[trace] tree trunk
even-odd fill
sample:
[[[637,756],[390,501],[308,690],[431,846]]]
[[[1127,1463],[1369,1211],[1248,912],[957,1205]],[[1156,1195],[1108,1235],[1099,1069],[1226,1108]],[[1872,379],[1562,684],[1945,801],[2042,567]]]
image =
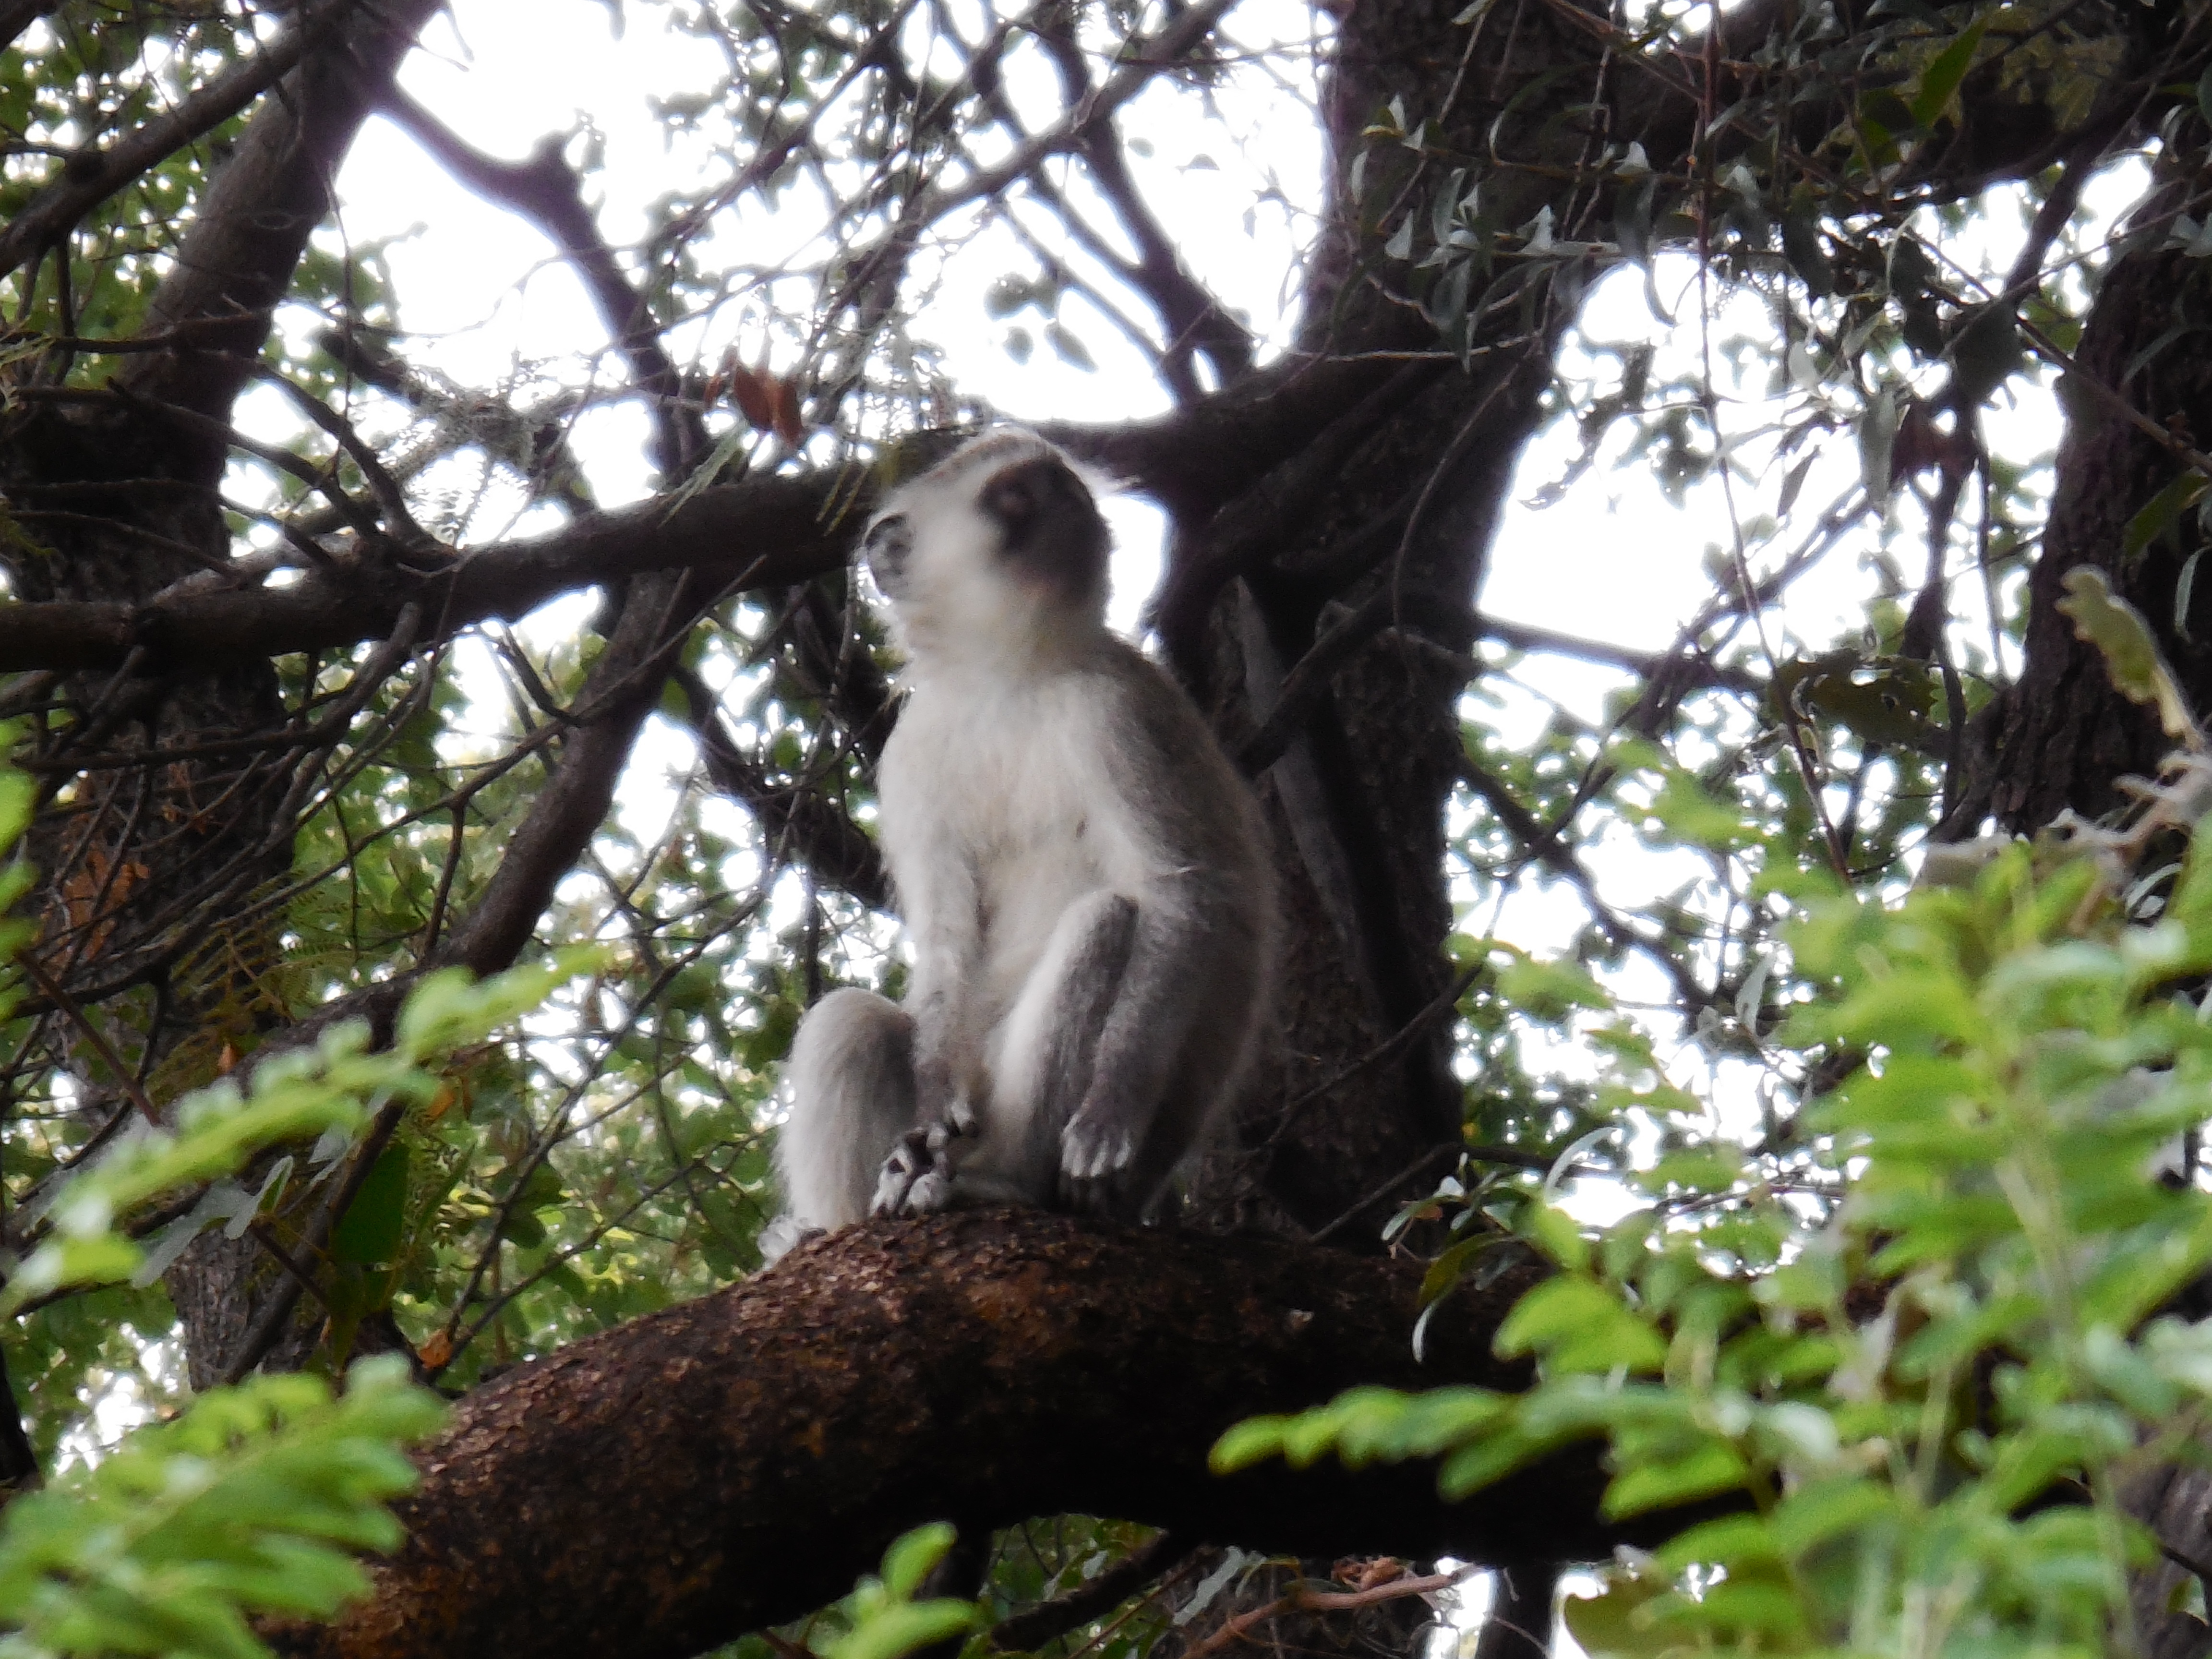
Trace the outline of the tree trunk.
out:
[[[1326,85],[1323,106],[1334,159],[1322,240],[1307,277],[1299,354],[1382,355],[1370,381],[1235,497],[1178,514],[1171,573],[1156,615],[1170,657],[1235,747],[1269,720],[1296,665],[1334,629],[1356,641],[1334,664],[1258,782],[1276,842],[1287,928],[1276,988],[1282,1065],[1260,1079],[1239,1120],[1237,1148],[1209,1168],[1200,1200],[1209,1213],[1299,1233],[1323,1228],[1358,1205],[1371,1212],[1337,1237],[1353,1247],[1375,1238],[1382,1202],[1431,1184],[1462,1139],[1465,1092],[1450,1069],[1451,1013],[1437,1003],[1447,985],[1444,807],[1462,761],[1457,707],[1474,630],[1473,605],[1516,458],[1539,422],[1552,351],[1573,307],[1541,276],[1477,327],[1464,365],[1443,355],[1438,320],[1396,292],[1407,273],[1382,259],[1382,210],[1396,195],[1422,213],[1449,169],[1433,158],[1410,177],[1386,154],[1355,199],[1349,174],[1364,130],[1395,97],[1413,120],[1430,117],[1439,149],[1479,155],[1486,143],[1532,167],[1485,181],[1492,223],[1515,229],[1549,205],[1563,227],[1575,222],[1576,192],[1555,181],[1591,148],[1589,132],[1511,99],[1534,78],[1554,78],[1562,100],[1597,94],[1589,39],[1550,8],[1522,4],[1471,33],[1449,0],[1382,0],[1349,10]]]
[[[2032,573],[2023,673],[1984,715],[1975,781],[1951,828],[1970,835],[1986,811],[2010,832],[2033,835],[2068,810],[2091,818],[2113,812],[2128,802],[2118,782],[2125,775],[2152,776],[2175,746],[2153,713],[2116,692],[2103,658],[2057,609],[2069,570],[2094,568],[2145,617],[2199,718],[2212,708],[2212,585],[2197,586],[2185,614],[2180,603],[2185,572],[2193,572],[2209,538],[2192,507],[2133,556],[2125,549],[2131,521],[2187,468],[2177,447],[2200,447],[2212,430],[2212,334],[2179,326],[2200,312],[2211,289],[2201,260],[2157,247],[2162,235],[2147,239],[2117,259],[2100,286],[2068,380],[2065,434],[2058,453],[2054,500],[2041,553]],[[2145,1654],[2189,1659],[2212,1650],[2212,1629],[2175,1605],[2174,1590],[2195,1565],[2212,1559],[2212,1480],[2183,1468],[2149,1479],[2128,1498],[2131,1512],[2154,1530],[2171,1558],[2138,1577],[2133,1598]],[[2128,417],[2130,410],[2148,417],[2152,431]],[[2156,198],[2138,213],[2155,213]]]
[[[2124,550],[2130,522],[2186,469],[2171,439],[2200,448],[2212,434],[2212,338],[2195,329],[2166,337],[2211,292],[2201,260],[2154,247],[2141,247],[2116,260],[2100,289],[2068,380],[2066,431],[2057,460],[2056,491],[2042,552],[2030,577],[2031,605],[2021,678],[1991,709],[1976,798],[2011,831],[2033,834],[2067,808],[2094,818],[2124,804],[2115,781],[2124,775],[2152,775],[2172,745],[2153,713],[2114,691],[2103,659],[2057,609],[2067,573],[2081,566],[2103,570],[2113,591],[2144,614],[2195,709],[2212,709],[2212,580],[2195,562],[2209,541],[2192,508],[2134,557]],[[2176,608],[2184,571],[2195,574],[2187,617]],[[2169,435],[2164,441],[2127,418],[2124,403]]]
[[[37,727],[29,757],[52,778],[112,747],[225,745],[222,757],[84,773],[63,808],[39,819],[29,848],[42,873],[39,971],[68,999],[50,1018],[92,1024],[150,1098],[162,1103],[201,1084],[292,1015],[273,985],[281,914],[251,902],[290,871],[295,786],[307,781],[306,757],[280,740],[288,717],[273,663],[254,653],[173,654],[148,641],[113,670],[71,675],[57,687],[57,714]],[[311,233],[330,211],[330,179],[436,0],[389,0],[337,21],[273,94],[264,98],[206,196],[149,310],[149,333],[185,330],[192,347],[131,356],[109,392],[30,400],[0,430],[0,489],[13,506],[16,535],[3,552],[18,599],[140,605],[191,576],[217,583],[232,550],[216,489],[228,457],[226,427]],[[212,1232],[199,1238],[167,1276],[195,1387],[221,1376],[268,1295],[289,1289],[250,1237],[234,1242]],[[86,1030],[64,1036],[94,1113],[131,1109]],[[276,1365],[297,1364],[312,1343],[312,1325],[299,1321],[269,1357]]]

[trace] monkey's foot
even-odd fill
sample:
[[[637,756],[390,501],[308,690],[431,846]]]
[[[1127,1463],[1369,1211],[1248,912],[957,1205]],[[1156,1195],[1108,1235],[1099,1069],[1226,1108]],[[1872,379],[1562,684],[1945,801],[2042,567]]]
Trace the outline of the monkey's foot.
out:
[[[1120,1215],[1127,1206],[1127,1189],[1135,1163],[1136,1137],[1114,1114],[1085,1110],[1079,1111],[1061,1132],[1060,1199],[1063,1207],[1078,1213],[1107,1216]]]
[[[764,1266],[771,1265],[800,1244],[825,1235],[825,1229],[800,1221],[798,1218],[787,1213],[775,1218],[761,1231],[757,1239]]]
[[[965,1138],[958,1125],[942,1122],[904,1133],[884,1163],[870,1212],[876,1217],[931,1214],[949,1207],[952,1197],[957,1146]]]

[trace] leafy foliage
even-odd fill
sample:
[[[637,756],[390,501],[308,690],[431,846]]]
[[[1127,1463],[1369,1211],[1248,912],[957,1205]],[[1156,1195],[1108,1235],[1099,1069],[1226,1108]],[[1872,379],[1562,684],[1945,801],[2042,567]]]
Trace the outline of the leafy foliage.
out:
[[[1965,888],[1927,887],[1893,904],[1841,895],[1812,902],[1787,935],[1797,967],[1822,993],[1793,1008],[1779,1041],[1853,1062],[1799,1121],[1820,1192],[1776,1187],[1721,1145],[1631,1173],[1640,1207],[1593,1237],[1558,1207],[1531,1206],[1520,1229],[1555,1271],[1520,1301],[1498,1335],[1499,1352],[1533,1358],[1539,1380],[1528,1393],[1356,1391],[1314,1413],[1247,1422],[1216,1448],[1219,1469],[1279,1455],[1300,1467],[1333,1451],[1348,1464],[1438,1457],[1441,1490],[1464,1498],[1566,1443],[1602,1440],[1613,1472],[1604,1509],[1620,1519],[1703,1503],[1723,1511],[1609,1570],[1600,1596],[1568,1603],[1569,1626],[1593,1654],[1659,1654],[1710,1645],[1783,1652],[2110,1650],[2131,1644],[2128,1574],[2156,1558],[2156,1544],[2120,1507],[2130,1478],[2190,1453],[2212,1389],[2212,1328],[2163,1308],[2212,1263],[2212,1196],[2149,1174],[2159,1150],[2212,1115],[2212,1033],[2191,994],[2212,964],[2212,832],[2199,830],[2153,922],[2132,924],[2094,860],[2014,845]]]
[[[410,1381],[404,1360],[389,1356],[355,1365],[339,1394],[314,1375],[266,1376],[199,1394],[177,1419],[135,1430],[113,1451],[44,1491],[17,1497],[0,1520],[0,1647],[24,1656],[124,1653],[238,1659],[266,1652],[246,1621],[261,1613],[327,1617],[368,1585],[356,1553],[397,1547],[403,1535],[384,1502],[413,1487],[416,1473],[398,1448],[430,1432],[443,1417],[443,1403]],[[537,1006],[581,959],[515,971],[477,986],[456,971],[427,977],[406,1000],[388,1047],[372,1054],[361,1024],[334,1027],[316,1048],[273,1057],[254,1070],[247,1090],[223,1082],[177,1102],[169,1126],[128,1128],[17,1224],[35,1246],[10,1267],[0,1303],[11,1310],[60,1291],[125,1282],[143,1267],[146,1253],[117,1223],[152,1199],[228,1177],[266,1148],[323,1136],[337,1156],[363,1137],[374,1114],[434,1101],[443,1090],[440,1063]],[[22,775],[0,768],[0,853],[22,833],[32,794]],[[28,930],[14,923],[0,944],[11,955]],[[20,893],[29,872],[18,861],[3,878]]]
[[[4,1649],[15,1656],[128,1654],[192,1656],[192,1659],[247,1659],[268,1651],[246,1622],[257,1613],[326,1617],[368,1587],[355,1553],[396,1548],[404,1535],[383,1501],[413,1486],[416,1474],[398,1446],[428,1433],[444,1413],[436,1398],[408,1382],[404,1361],[386,1356],[356,1365],[337,1398],[319,1377],[269,1376],[202,1395],[174,1421],[136,1431],[114,1453],[55,1488],[16,1499],[0,1522],[0,1617],[10,1628]]]
[[[954,1529],[944,1523],[933,1523],[904,1534],[886,1550],[879,1577],[862,1579],[846,1604],[848,1627],[823,1647],[823,1659],[892,1659],[980,1628],[983,1620],[980,1607],[970,1601],[950,1597],[916,1598],[930,1572],[942,1561],[955,1542]]]

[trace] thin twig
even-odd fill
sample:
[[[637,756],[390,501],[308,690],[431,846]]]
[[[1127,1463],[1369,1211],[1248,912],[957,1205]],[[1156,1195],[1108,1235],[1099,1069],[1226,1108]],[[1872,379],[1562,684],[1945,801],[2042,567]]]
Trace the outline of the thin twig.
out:
[[[118,1085],[149,1125],[159,1127],[161,1120],[155,1106],[138,1083],[134,1073],[84,1012],[61,985],[47,975],[30,955],[20,955],[17,963],[46,997],[74,1024],[100,1060],[115,1074]]]
[[[392,1099],[383,1106],[369,1133],[347,1170],[344,1178],[325,1203],[319,1206],[301,1236],[301,1243],[309,1252],[321,1252],[338,1219],[348,1209],[394,1133],[404,1113],[404,1102]],[[254,1369],[274,1347],[289,1320],[301,1291],[302,1278],[289,1274],[270,1291],[270,1298],[221,1379],[224,1386],[235,1385]]]

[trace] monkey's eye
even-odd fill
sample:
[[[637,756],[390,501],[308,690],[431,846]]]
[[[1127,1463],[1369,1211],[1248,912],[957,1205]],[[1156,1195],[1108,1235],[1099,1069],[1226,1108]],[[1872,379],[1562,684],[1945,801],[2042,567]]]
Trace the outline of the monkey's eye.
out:
[[[1006,527],[1012,538],[1018,539],[1042,517],[1056,509],[1064,514],[1090,507],[1090,495],[1079,479],[1055,459],[1040,458],[1007,468],[993,477],[981,492],[981,505]]]
[[[1110,544],[1108,531],[1086,485],[1060,459],[1048,454],[1025,459],[1001,469],[986,483],[977,495],[978,507],[1001,529],[1000,554],[1004,559],[1071,594],[1100,592]]]
[[[894,514],[882,518],[868,527],[861,549],[878,584],[886,595],[896,598],[902,588],[906,565],[912,546],[912,532],[905,515]]]

